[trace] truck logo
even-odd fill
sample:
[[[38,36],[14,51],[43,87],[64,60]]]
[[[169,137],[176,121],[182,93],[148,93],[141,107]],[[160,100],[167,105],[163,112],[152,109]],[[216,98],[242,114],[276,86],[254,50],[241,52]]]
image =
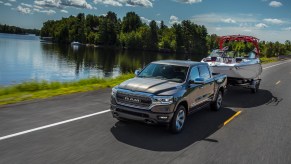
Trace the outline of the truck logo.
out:
[[[128,97],[124,97],[124,100],[128,101],[135,102],[139,103],[141,101],[139,99]]]

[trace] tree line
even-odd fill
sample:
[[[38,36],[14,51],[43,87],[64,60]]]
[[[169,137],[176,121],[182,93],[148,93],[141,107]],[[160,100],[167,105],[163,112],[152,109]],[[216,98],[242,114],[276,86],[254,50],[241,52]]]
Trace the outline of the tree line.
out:
[[[64,43],[69,43],[75,41],[86,44],[93,44],[103,46],[109,46],[132,49],[159,51],[176,52],[202,54],[207,54],[207,45],[206,41],[207,31],[206,27],[195,24],[189,20],[183,21],[178,24],[174,24],[170,27],[166,26],[163,21],[157,22],[153,20],[146,24],[141,19],[135,12],[129,12],[120,20],[115,13],[110,11],[106,15],[98,16],[89,14],[87,15],[80,13],[76,16],[71,16],[67,18],[63,18],[60,20],[51,20],[44,22],[43,26],[40,33],[42,37],[52,37],[55,42]]]
[[[4,25],[0,24],[0,33],[4,33],[17,34],[33,34],[38,35],[40,34],[40,30],[36,29],[27,29],[14,26],[10,26],[5,24]]]
[[[40,33],[41,37],[52,37],[54,42],[63,43],[69,43],[76,41],[86,44],[92,44],[96,45],[132,49],[147,50],[168,52],[189,53],[197,55],[204,55],[209,54],[211,50],[218,48],[218,36],[214,34],[212,35],[208,35],[206,27],[202,25],[198,25],[188,20],[173,24],[171,27],[166,26],[163,21],[157,22],[153,20],[146,24],[141,19],[135,12],[129,12],[121,19],[117,18],[117,15],[113,12],[109,11],[106,15],[97,16],[89,14],[87,15],[80,13],[76,16],[72,16],[58,20],[49,20],[43,23]],[[261,41],[259,44],[262,56],[269,57],[289,54],[291,51],[290,41],[288,39],[284,44],[277,42],[269,42]],[[238,51],[247,52],[253,49],[252,45],[241,42],[239,43],[229,43],[230,50],[234,50]]]

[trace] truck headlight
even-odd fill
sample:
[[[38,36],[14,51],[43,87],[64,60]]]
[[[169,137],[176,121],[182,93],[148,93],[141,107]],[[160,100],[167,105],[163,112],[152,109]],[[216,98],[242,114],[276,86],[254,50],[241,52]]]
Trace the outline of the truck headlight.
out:
[[[115,87],[113,88],[112,89],[111,95],[114,97],[116,97],[117,89]]]
[[[173,103],[173,96],[154,96],[153,99],[153,104],[158,105],[168,105]]]

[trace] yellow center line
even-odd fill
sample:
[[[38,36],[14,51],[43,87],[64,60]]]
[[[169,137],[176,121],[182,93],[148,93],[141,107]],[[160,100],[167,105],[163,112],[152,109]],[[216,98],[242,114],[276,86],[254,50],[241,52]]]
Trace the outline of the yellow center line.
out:
[[[236,111],[236,114],[232,116],[232,117],[225,121],[223,125],[225,126],[227,124],[240,114],[242,111],[238,111],[237,113]]]
[[[278,85],[281,81],[280,80],[275,84]]]

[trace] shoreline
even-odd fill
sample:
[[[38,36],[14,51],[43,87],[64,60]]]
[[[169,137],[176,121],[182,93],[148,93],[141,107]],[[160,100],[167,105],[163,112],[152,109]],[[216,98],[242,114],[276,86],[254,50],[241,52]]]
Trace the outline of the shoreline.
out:
[[[126,80],[134,77],[134,74],[123,74],[119,76],[114,78],[88,78],[70,82],[52,82],[42,81],[38,82],[34,81],[28,82],[24,82],[19,84],[3,87],[0,86],[0,106],[10,104],[12,104],[24,101],[39,99],[43,99],[51,97],[76,93],[80,92],[84,92],[102,89],[105,88],[111,88]],[[278,58],[262,58],[262,64],[271,63],[281,61]]]

